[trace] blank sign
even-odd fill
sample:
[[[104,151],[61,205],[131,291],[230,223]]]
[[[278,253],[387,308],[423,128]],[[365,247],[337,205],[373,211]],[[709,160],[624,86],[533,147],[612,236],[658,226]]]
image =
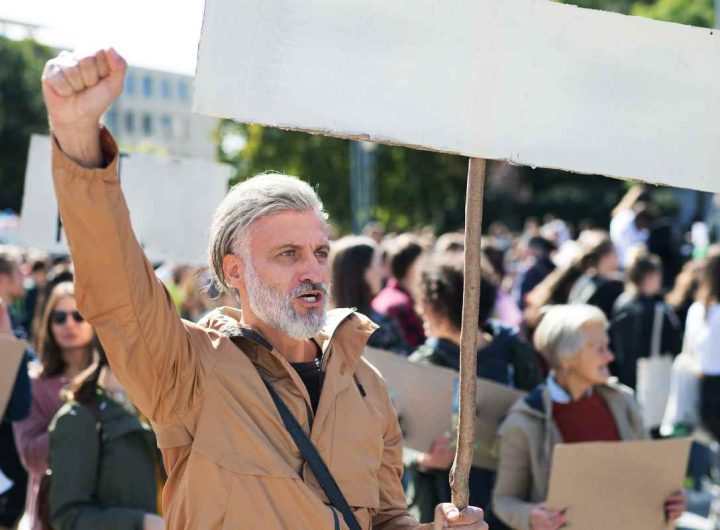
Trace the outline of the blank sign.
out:
[[[361,138],[483,158],[508,160],[514,163],[598,174],[710,191],[720,191],[720,35],[709,30],[596,11],[539,0],[207,0],[195,84],[194,109],[200,113],[242,121],[349,138]]]

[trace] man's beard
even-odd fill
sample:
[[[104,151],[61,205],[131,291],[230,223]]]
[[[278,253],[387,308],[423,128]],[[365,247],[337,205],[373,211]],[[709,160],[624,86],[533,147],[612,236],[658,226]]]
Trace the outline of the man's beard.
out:
[[[326,283],[314,283],[306,281],[289,293],[280,292],[264,282],[257,273],[250,259],[246,259],[244,279],[246,288],[248,293],[250,309],[261,320],[277,329],[292,338],[298,340],[316,337],[325,324],[327,313],[327,299],[328,287]],[[306,315],[299,314],[293,307],[293,300],[309,291],[318,291],[323,293],[323,302],[322,307],[309,309]]]

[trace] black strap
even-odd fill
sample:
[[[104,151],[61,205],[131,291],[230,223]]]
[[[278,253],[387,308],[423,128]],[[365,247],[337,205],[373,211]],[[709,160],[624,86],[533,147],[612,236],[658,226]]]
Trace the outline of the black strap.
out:
[[[276,406],[285,426],[301,453],[304,459],[310,467],[333,507],[340,511],[348,527],[352,530],[362,530],[353,512],[324,461],[295,418],[282,400],[270,385],[264,381],[267,388]],[[336,528],[338,527],[336,518]]]

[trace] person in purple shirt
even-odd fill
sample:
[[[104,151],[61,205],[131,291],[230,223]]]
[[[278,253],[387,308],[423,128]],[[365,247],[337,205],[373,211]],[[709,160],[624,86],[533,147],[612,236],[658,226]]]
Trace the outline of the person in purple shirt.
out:
[[[425,340],[422,320],[415,310],[415,303],[411,294],[417,279],[416,266],[423,252],[423,248],[416,237],[409,234],[404,234],[396,238],[390,248],[388,258],[390,263],[391,277],[386,285],[372,301],[372,309],[379,314],[389,317],[398,323],[403,333],[405,341],[411,348],[415,348],[422,344]]]

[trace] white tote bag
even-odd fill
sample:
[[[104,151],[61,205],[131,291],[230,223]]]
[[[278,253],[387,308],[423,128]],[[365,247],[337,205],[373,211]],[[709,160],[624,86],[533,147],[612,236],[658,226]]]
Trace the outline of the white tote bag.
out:
[[[637,400],[643,413],[644,424],[647,429],[658,428],[663,420],[670,392],[671,378],[673,362],[673,356],[660,354],[661,346],[662,331],[664,320],[665,312],[663,303],[657,303],[655,307],[651,341],[650,357],[639,359],[637,365],[637,377],[636,392]]]
[[[687,347],[687,340],[683,352],[674,359],[672,370],[669,396],[660,432],[664,436],[672,435],[676,427],[695,428],[700,422],[700,382],[701,372],[698,362]]]

